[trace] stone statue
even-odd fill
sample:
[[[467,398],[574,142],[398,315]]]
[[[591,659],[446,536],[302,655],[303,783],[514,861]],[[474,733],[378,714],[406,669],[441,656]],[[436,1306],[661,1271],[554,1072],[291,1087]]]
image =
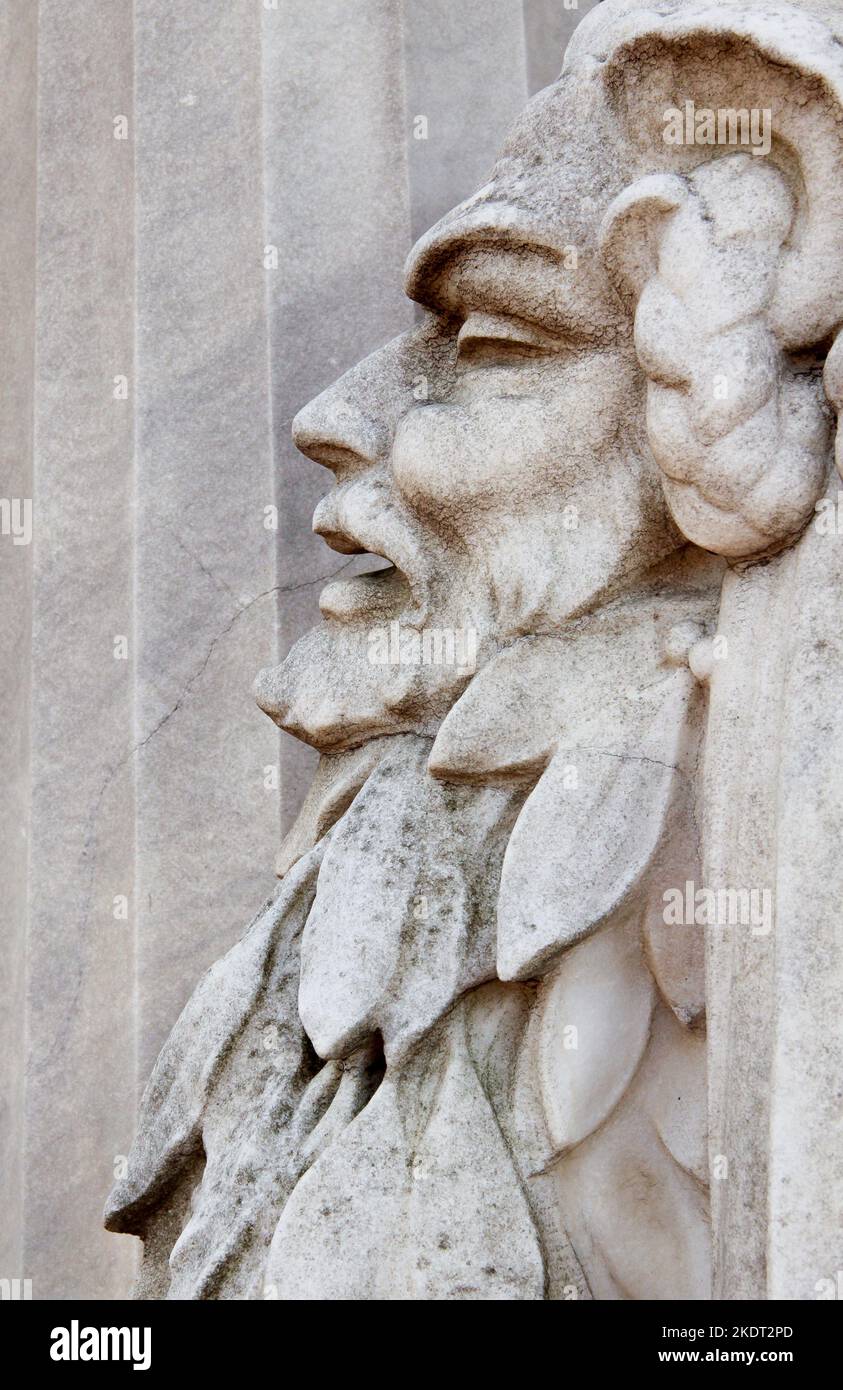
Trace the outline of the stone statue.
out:
[[[841,750],[837,714],[843,667],[843,564],[835,520],[834,416],[843,391],[843,10],[822,0],[607,0],[580,23],[559,80],[530,102],[485,185],[422,238],[409,259],[406,291],[425,310],[415,328],[361,363],[296,417],[296,445],[336,478],[313,523],[334,551],[383,557],[385,569],[329,584],[320,598],[324,621],[257,683],[257,701],[281,728],[321,750],[318,773],[278,865],[283,883],[238,944],[202,979],[162,1052],[147,1089],[128,1175],[111,1194],[106,1225],[145,1238],[139,1296],[156,1298],[471,1299],[814,1298],[843,1265],[840,1222]]]

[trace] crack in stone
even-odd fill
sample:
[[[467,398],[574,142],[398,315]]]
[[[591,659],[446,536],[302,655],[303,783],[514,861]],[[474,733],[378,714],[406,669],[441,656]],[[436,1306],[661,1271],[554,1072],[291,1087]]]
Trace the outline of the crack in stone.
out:
[[[174,704],[149,732],[132,748],[123,761],[126,761],[148,744],[158,731],[169,721],[182,705],[187,696],[206,670],[215,649],[219,642],[225,638],[232,629],[237,620],[257,602],[273,594],[287,594],[295,592],[312,584],[323,582],[339,574],[352,563],[353,557],[342,565],[325,575],[317,576],[310,580],[290,585],[276,585],[255,595],[245,603],[241,603],[232,592],[228,590],[239,604],[238,608],[229,621],[214,637],[200,665],[188,679]],[[213,574],[194,556],[203,571],[213,580]]]
[[[122,768],[130,763],[131,759],[150,743],[155,736],[176,714],[206,670],[217,646],[230,632],[239,618],[258,602],[273,594],[285,594],[292,593],[316,583],[323,582],[343,572],[357,557],[352,557],[330,572],[300,583],[275,585],[255,595],[243,604],[223,582],[219,581],[171,528],[167,528],[204,573],[214,582],[227,589],[239,606],[226,624],[213,638],[201,662],[188,679],[174,703],[146,735],[135,743],[114,765],[108,768],[88,819],[81,854],[82,860],[91,856],[82,927],[84,931],[90,924],[94,877],[96,868],[97,827],[104,799],[112,783]]]
[[[569,752],[580,752],[605,756],[626,762],[636,762],[652,764],[675,772],[684,778],[687,774],[680,766],[642,755],[635,755],[630,753],[616,752],[601,748],[588,747],[583,745],[571,746],[566,745],[562,751]]]
[[[236,604],[240,604],[240,598],[223,579],[215,574],[203,561],[200,555],[196,554],[186,543],[181,535],[164,522],[164,528],[206,577],[210,579],[217,587],[228,594]]]

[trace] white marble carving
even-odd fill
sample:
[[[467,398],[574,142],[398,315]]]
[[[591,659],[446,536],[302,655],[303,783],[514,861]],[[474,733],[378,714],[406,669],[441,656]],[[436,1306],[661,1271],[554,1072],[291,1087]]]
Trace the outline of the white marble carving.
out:
[[[839,1106],[840,798],[832,728],[842,660],[840,538],[818,524],[832,499],[835,410],[843,401],[843,15],[830,3],[605,0],[580,24],[560,78],[524,111],[487,183],[419,240],[407,266],[407,293],[425,309],[419,325],[361,363],[297,415],[297,447],[336,476],[313,524],[334,551],[381,556],[387,568],[330,584],[321,597],[324,622],[257,681],[257,701],[275,722],[322,754],[312,791],[281,853],[282,885],[238,945],[203,978],[162,1052],[146,1093],[129,1173],[110,1197],[107,1225],[145,1237],[141,1295],[172,1298],[537,1299],[810,1298],[841,1267]]]

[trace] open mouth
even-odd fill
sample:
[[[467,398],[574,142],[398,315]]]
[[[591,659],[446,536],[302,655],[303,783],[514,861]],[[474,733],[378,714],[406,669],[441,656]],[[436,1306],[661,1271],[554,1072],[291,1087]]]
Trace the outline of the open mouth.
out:
[[[410,572],[416,574],[417,567],[409,545],[405,525],[387,509],[378,506],[377,514],[371,506],[356,507],[352,524],[351,507],[335,505],[334,499],[325,499],[313,516],[313,529],[331,549],[342,555],[352,556],[351,573],[345,573],[330,581],[319,595],[319,605],[324,617],[347,623],[362,621],[377,622],[399,618],[414,624],[420,613],[409,613],[413,607],[420,609],[420,596]]]
[[[393,619],[407,610],[412,602],[412,591],[406,576],[399,568],[384,557],[365,552],[360,552],[373,566],[355,574],[336,578],[327,584],[320,594],[319,605],[323,616],[342,621],[368,619],[373,621]]]

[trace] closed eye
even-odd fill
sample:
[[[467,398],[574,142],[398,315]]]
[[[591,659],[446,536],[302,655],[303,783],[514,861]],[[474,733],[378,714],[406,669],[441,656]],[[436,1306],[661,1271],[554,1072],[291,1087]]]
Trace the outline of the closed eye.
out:
[[[457,338],[457,361],[459,366],[504,365],[516,365],[520,362],[533,360],[562,349],[565,345],[560,338],[522,320],[502,316],[473,313],[464,321]]]

